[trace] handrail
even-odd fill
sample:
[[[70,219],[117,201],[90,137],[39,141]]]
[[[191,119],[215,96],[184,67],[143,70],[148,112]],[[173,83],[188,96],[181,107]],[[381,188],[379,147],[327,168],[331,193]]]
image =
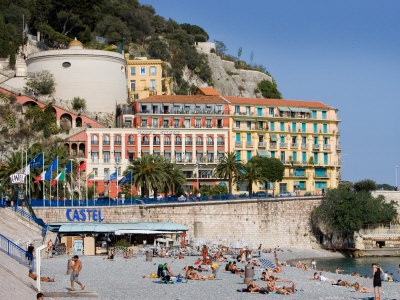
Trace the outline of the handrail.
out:
[[[22,209],[15,206],[16,207],[12,207],[12,211],[13,209],[14,211],[30,221],[32,221],[42,228],[42,237],[45,237],[46,233],[48,229],[48,225],[41,219],[37,218],[38,217],[33,216]]]
[[[17,245],[7,238],[1,234],[0,235],[0,250],[1,250],[8,255],[16,260],[23,265],[29,268],[34,268],[34,259],[33,255],[32,255]]]

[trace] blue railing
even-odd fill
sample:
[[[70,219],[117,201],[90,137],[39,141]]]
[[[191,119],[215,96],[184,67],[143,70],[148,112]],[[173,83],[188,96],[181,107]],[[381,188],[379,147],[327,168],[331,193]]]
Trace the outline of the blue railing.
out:
[[[48,225],[41,219],[33,216],[27,212],[20,208],[16,206],[15,206],[11,208],[13,210],[20,215],[28,220],[33,222],[40,226],[42,229],[42,237],[45,237],[46,233],[47,233]]]
[[[246,193],[238,195],[226,195],[204,196],[198,197],[194,196],[184,197],[174,197],[152,198],[137,198],[121,200],[122,199],[116,200],[107,198],[103,198],[95,200],[58,200],[48,200],[34,199],[30,202],[32,207],[58,207],[101,206],[109,206],[132,205],[155,204],[198,202],[217,201],[230,200],[253,199],[274,199],[272,194],[249,195]],[[289,198],[297,198],[292,196]]]
[[[0,250],[1,250],[8,255],[29,268],[34,268],[34,257],[29,253],[20,247],[4,236],[0,234]]]

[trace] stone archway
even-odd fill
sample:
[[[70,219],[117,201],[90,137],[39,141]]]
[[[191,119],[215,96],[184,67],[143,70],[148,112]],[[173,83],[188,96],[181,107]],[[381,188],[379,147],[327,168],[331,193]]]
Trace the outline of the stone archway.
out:
[[[86,155],[86,145],[84,143],[80,143],[79,146],[79,154],[78,152],[79,157],[85,157]]]
[[[60,116],[60,127],[62,131],[69,131],[72,127],[72,116],[70,114],[66,113],[65,113]]]
[[[82,127],[82,118],[81,117],[77,117],[76,120],[76,127]]]

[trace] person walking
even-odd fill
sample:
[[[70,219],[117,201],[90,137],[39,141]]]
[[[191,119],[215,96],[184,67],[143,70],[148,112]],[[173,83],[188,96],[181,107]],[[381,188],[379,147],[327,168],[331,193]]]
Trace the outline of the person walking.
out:
[[[35,249],[33,245],[33,243],[30,243],[27,249],[27,258],[30,265],[32,265],[33,257],[34,249]]]
[[[382,286],[381,274],[384,273],[382,269],[383,268],[380,268],[378,264],[374,263],[372,264],[373,272],[373,277],[372,275],[373,280],[374,294],[375,300],[380,300],[381,298],[381,284]],[[377,297],[377,294],[379,294],[379,297]]]
[[[73,258],[74,264],[72,268],[73,270],[70,277],[71,284],[71,288],[70,291],[74,291],[74,282],[75,282],[80,285],[81,289],[84,290],[85,288],[85,287],[79,280],[79,275],[82,269],[82,264],[77,255],[76,254]]]
[[[316,270],[316,263],[315,259],[312,259],[311,263],[313,271],[314,270]]]

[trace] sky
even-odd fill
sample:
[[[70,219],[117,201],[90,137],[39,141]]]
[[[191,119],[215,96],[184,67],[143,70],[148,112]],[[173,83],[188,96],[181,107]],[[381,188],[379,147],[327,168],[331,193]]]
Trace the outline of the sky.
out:
[[[397,98],[400,94],[400,23],[398,17],[400,10],[400,1],[394,0],[377,1],[363,0],[339,0],[331,1],[309,0],[252,0],[244,1],[232,0],[228,1],[208,0],[197,1],[191,0],[139,0],[141,4],[151,4],[158,14],[166,18],[171,18],[180,23],[189,23],[203,27],[210,37],[209,41],[220,40],[224,42],[230,54],[236,56],[239,46],[243,48],[242,58],[250,63],[250,55],[253,50],[254,56],[253,62],[265,66],[275,79],[284,99],[320,101],[338,109],[340,137],[342,168],[342,180],[356,181],[368,178],[380,183],[395,185],[396,166],[400,164],[400,143],[399,124],[400,102]]]

